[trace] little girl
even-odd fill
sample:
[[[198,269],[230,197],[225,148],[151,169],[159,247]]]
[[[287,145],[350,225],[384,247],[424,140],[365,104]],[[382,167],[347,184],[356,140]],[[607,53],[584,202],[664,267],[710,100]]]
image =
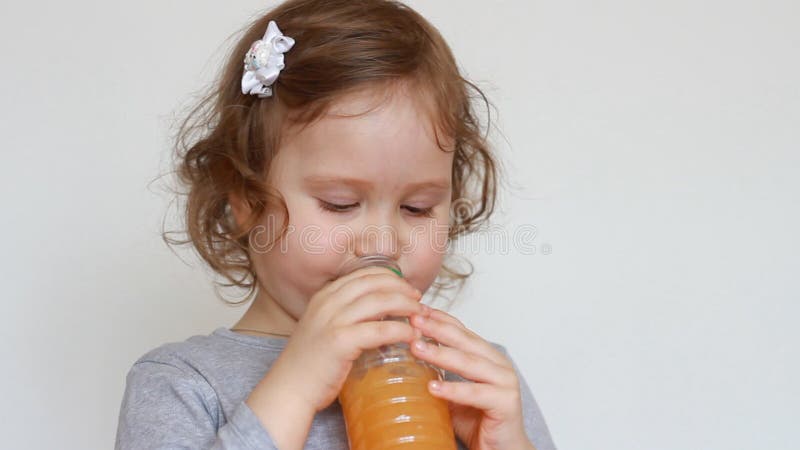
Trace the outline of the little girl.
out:
[[[447,400],[459,449],[549,450],[555,447],[531,391],[503,346],[485,341],[451,315],[420,303],[424,292],[438,294],[443,286],[461,286],[467,277],[444,264],[450,241],[474,230],[491,216],[496,195],[497,167],[471,105],[469,91],[481,91],[461,76],[449,47],[433,26],[411,8],[391,0],[288,0],[254,21],[234,48],[214,89],[186,119],[178,136],[179,174],[188,191],[186,216],[189,240],[168,242],[191,243],[205,261],[232,286],[247,288],[253,303],[233,328],[218,327],[213,333],[159,346],[135,361],[127,376],[116,440],[116,449],[347,449],[348,443],[338,394],[353,363],[364,350],[399,342],[408,343],[415,356],[444,370],[444,381],[430,383],[431,394]],[[373,254],[389,257],[402,269],[403,278],[382,267],[366,267],[338,277],[339,269],[351,259]],[[389,315],[410,317],[410,322],[380,320]],[[441,345],[424,345],[427,336]]]

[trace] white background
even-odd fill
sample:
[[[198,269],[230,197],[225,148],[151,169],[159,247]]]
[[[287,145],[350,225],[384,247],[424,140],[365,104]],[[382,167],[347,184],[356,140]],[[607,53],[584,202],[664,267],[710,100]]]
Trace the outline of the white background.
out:
[[[800,71],[800,4],[791,0],[729,1],[417,1],[412,2],[448,39],[466,75],[487,91],[499,114],[495,139],[511,175],[497,222],[510,232],[523,225],[536,226],[535,254],[482,252],[471,258],[477,271],[454,313],[483,337],[506,345],[523,370],[560,449],[797,449],[798,355],[798,282]],[[69,2],[4,2],[0,9],[2,191],[3,285],[0,350],[2,370],[0,429],[4,449],[111,449],[126,374],[134,360],[154,346],[233,324],[244,310],[228,308],[214,296],[209,272],[187,251],[173,255],[158,236],[164,215],[174,224],[169,194],[149,182],[169,168],[169,128],[173,115],[210,79],[233,40],[225,40],[270,3],[201,1],[117,2],[80,0]]]

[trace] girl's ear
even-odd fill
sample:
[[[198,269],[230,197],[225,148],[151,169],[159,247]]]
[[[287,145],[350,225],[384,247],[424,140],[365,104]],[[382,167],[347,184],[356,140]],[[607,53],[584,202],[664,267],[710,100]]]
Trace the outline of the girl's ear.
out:
[[[250,215],[251,211],[248,205],[244,202],[241,199],[237,194],[232,192],[228,194],[228,201],[237,224],[237,226],[242,227],[242,226]]]

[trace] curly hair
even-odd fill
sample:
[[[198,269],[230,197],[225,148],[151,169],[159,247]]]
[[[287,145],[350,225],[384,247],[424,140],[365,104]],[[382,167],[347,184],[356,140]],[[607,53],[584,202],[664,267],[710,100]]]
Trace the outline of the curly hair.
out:
[[[283,238],[288,224],[288,210],[280,193],[265,183],[274,156],[280,147],[282,129],[288,125],[307,126],[322,117],[336,100],[364,87],[409,83],[431,100],[437,145],[443,150],[438,133],[445,133],[453,144],[452,203],[448,233],[449,244],[487,223],[495,208],[500,165],[486,138],[491,124],[490,104],[484,92],[461,75],[451,50],[436,28],[410,7],[393,0],[287,0],[250,23],[231,50],[213,86],[184,117],[174,137],[173,163],[186,200],[182,213],[184,239],[172,239],[162,227],[162,237],[168,246],[190,244],[212,270],[228,281],[215,281],[216,287],[238,287],[248,291],[243,300],[232,303],[216,292],[225,303],[236,305],[249,301],[257,291],[258,280],[249,251],[249,234],[265,212],[274,207],[283,208],[285,220],[275,239]],[[241,93],[242,59],[253,41],[260,39],[270,20],[278,22],[283,33],[296,39],[269,99]],[[450,247],[432,288],[433,298],[438,299],[442,291],[454,288],[459,292],[473,271],[472,263],[465,272],[450,264],[458,257]],[[232,194],[250,209],[249,218],[241,225],[234,219],[229,199]],[[487,108],[487,131],[484,135],[473,102],[480,99]]]

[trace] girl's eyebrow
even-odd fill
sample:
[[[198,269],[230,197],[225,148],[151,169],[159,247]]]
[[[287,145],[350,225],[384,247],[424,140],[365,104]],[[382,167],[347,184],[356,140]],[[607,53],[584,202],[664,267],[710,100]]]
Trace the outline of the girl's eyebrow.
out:
[[[317,186],[333,184],[342,184],[362,189],[368,189],[374,186],[370,181],[356,178],[326,175],[311,175],[304,178],[304,182],[310,185]],[[445,191],[450,189],[450,182],[445,179],[436,179],[409,183],[405,185],[405,189],[409,191],[426,189],[433,190],[440,190]]]

